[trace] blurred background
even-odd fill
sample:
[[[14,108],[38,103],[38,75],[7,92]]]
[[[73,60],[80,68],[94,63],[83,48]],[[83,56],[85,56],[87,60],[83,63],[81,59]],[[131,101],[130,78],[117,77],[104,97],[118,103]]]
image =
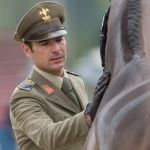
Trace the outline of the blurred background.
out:
[[[65,26],[68,33],[66,38],[68,45],[68,58],[66,68],[71,71],[75,72],[79,74],[84,78],[87,85],[88,95],[90,100],[92,97],[92,93],[99,77],[102,73],[101,61],[100,59],[99,46],[100,24],[101,26],[102,17],[108,5],[109,0],[55,0],[55,2],[59,2],[65,6],[67,11]],[[19,44],[13,41],[13,34],[18,23],[22,16],[34,5],[41,0],[0,0],[0,150],[16,150],[17,148],[13,135],[9,118],[9,100],[12,93],[14,89],[26,76],[29,72],[31,68],[32,64],[28,61],[20,49]]]

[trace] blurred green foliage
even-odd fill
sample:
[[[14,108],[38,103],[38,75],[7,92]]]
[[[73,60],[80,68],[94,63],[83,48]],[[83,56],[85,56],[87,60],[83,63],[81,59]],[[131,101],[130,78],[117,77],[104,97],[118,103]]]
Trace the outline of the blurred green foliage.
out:
[[[66,8],[67,12],[65,25],[68,32],[67,39],[70,58],[68,61],[72,63],[74,63],[78,57],[83,55],[87,53],[88,50],[94,47],[99,45],[99,36],[101,20],[106,8],[108,5],[109,0],[55,0],[55,2],[59,2],[66,6]],[[38,2],[40,2],[40,0],[0,0],[0,29],[15,29],[16,26],[23,15],[34,5]]]
[[[69,38],[69,50],[71,50],[72,57],[70,57],[70,61],[72,60],[76,61],[77,60],[72,58],[74,57],[78,57],[84,55],[92,48],[99,45],[99,38],[101,22],[102,18],[106,8],[108,5],[108,0],[68,0],[66,4],[69,13],[67,19],[68,19],[67,24],[68,22],[67,30],[69,30],[69,34],[68,36],[72,38]]]

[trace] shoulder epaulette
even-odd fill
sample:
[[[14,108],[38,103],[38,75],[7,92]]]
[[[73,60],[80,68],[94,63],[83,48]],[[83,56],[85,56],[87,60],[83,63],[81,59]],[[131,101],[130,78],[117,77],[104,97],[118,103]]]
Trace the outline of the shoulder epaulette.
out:
[[[32,89],[32,88],[35,83],[36,82],[34,82],[31,80],[28,79],[24,81],[18,86],[19,89],[26,90],[28,91]]]
[[[81,76],[80,75],[73,72],[68,71],[66,70],[67,73],[70,74],[77,76]]]

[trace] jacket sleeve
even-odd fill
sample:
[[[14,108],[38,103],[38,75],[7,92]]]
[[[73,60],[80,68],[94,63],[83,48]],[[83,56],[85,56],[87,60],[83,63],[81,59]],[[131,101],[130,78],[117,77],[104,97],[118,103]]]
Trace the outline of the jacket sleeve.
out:
[[[42,100],[36,100],[41,98],[39,98],[32,94],[33,95],[27,94],[23,94],[27,96],[13,96],[10,105],[12,116],[19,127],[36,145],[43,149],[48,150],[52,150],[56,149],[63,148],[64,144],[65,146],[69,146],[81,140],[85,139],[87,134],[89,130],[88,124],[85,121],[83,112],[79,113],[72,117],[56,123],[53,122],[52,118],[49,117],[44,110],[44,104],[42,104]]]

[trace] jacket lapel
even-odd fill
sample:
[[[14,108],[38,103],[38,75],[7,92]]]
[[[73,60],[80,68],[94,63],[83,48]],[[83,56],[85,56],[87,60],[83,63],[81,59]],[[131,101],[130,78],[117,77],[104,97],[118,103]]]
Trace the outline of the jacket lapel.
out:
[[[82,85],[78,83],[80,82],[76,82],[76,78],[75,80],[71,75],[69,77],[72,84],[72,86],[80,103],[81,105],[82,110],[85,109],[88,102],[88,98],[86,93],[87,92],[82,90],[85,88],[80,86]]]
[[[29,77],[29,78],[35,82],[35,84],[37,84],[40,89],[45,96],[46,99],[58,105],[75,113],[81,112],[80,111],[80,110],[76,105],[72,103],[68,97],[59,89],[52,83],[45,78],[34,69],[33,69]]]

